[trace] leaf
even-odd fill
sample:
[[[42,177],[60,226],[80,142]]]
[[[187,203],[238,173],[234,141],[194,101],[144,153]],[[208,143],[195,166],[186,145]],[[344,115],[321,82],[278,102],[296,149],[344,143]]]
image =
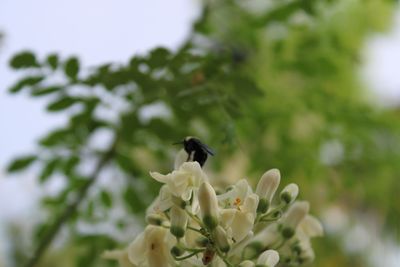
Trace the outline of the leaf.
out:
[[[37,97],[47,95],[52,93],[57,92],[63,88],[64,87],[58,86],[49,86],[51,87],[37,88],[32,89],[31,95],[35,97]]]
[[[79,70],[80,66],[79,64],[79,60],[75,57],[71,57],[65,62],[64,69],[65,74],[71,79],[74,80],[76,80]]]
[[[40,145],[47,147],[51,147],[61,143],[63,143],[66,141],[65,140],[71,132],[69,129],[57,129],[59,130],[55,130],[43,138],[39,140]]]
[[[133,162],[131,158],[125,154],[120,152],[119,151],[116,155],[116,159],[115,157],[116,162],[120,168],[124,171],[128,173],[131,173],[133,169]]]
[[[42,170],[41,175],[40,173],[39,179],[40,183],[43,183],[48,180],[48,179],[54,172],[59,162],[59,160],[60,159],[56,158],[52,160],[51,160],[48,162],[47,163]]]
[[[48,55],[48,56],[46,60],[47,64],[54,70],[56,70],[58,66],[59,62],[59,59],[57,54],[52,54]]]
[[[13,86],[10,89],[9,87],[9,92],[12,93],[16,93],[20,91],[25,87],[29,86],[33,86],[41,82],[44,78],[44,76],[31,76],[24,78],[19,81]]]
[[[160,47],[153,50],[150,53],[147,64],[148,64],[150,68],[154,68],[161,67],[165,66],[169,59],[170,53],[166,48],[164,48]]]
[[[10,60],[9,65],[14,69],[30,68],[39,66],[36,60],[36,56],[30,51],[23,51],[13,56]]]
[[[110,195],[107,191],[102,191],[100,195],[100,199],[102,203],[105,207],[110,208],[112,205],[112,199]]]
[[[53,102],[48,105],[47,108],[48,111],[53,112],[60,111],[68,108],[78,102],[78,100],[79,99],[66,96],[63,97]]]
[[[37,159],[37,157],[33,155],[27,155],[29,156],[25,156],[17,158],[8,165],[7,170],[9,172],[15,172],[20,171],[27,168],[28,167]]]
[[[72,156],[66,160],[63,165],[63,169],[64,173],[68,176],[72,174],[72,172],[76,166],[80,163],[80,158],[76,156]]]
[[[145,205],[137,193],[132,187],[128,187],[123,194],[123,198],[125,203],[132,212],[137,214],[138,213],[143,211],[144,209],[144,205]]]

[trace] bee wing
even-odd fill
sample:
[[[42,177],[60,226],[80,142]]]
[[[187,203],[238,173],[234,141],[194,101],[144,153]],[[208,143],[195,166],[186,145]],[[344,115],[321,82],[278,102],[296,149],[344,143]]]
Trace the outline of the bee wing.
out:
[[[211,148],[204,144],[200,142],[200,146],[209,154],[212,156],[216,155],[215,154],[215,153]]]

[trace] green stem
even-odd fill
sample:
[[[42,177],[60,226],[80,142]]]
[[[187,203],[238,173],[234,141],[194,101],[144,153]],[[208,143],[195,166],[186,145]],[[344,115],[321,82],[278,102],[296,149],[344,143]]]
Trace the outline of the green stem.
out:
[[[233,267],[233,264],[229,262],[223,254],[223,253],[218,250],[216,251],[218,255],[224,262],[227,266],[228,267]]]
[[[199,249],[195,251],[194,252],[182,257],[174,257],[175,260],[180,261],[190,258],[190,257],[194,256],[200,252],[204,251],[204,249]]]
[[[189,226],[187,226],[187,229],[197,232],[203,235],[202,231],[199,229]]]
[[[186,210],[187,214],[194,220],[202,227],[203,227],[203,223],[202,222],[197,216]]]

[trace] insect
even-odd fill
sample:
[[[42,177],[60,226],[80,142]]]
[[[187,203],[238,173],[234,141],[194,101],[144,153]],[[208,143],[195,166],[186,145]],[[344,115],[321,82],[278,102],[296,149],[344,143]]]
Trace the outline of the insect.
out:
[[[213,259],[215,254],[215,250],[211,247],[207,247],[203,254],[202,261],[203,265],[207,265],[211,263]]]
[[[201,165],[199,166],[203,166],[207,159],[208,155],[209,155],[213,156],[214,154],[213,150],[206,145],[204,144],[197,138],[189,136],[190,137],[186,137],[183,141],[175,143],[176,144],[183,144],[184,149],[188,156],[186,161],[196,161]]]

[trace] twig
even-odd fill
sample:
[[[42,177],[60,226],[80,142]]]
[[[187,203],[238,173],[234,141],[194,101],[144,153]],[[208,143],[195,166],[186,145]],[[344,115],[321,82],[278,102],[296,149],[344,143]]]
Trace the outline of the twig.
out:
[[[78,208],[80,204],[85,198],[87,194],[88,190],[91,186],[97,179],[100,173],[103,168],[112,157],[115,150],[115,142],[110,149],[100,158],[92,174],[79,190],[76,198],[73,202],[66,206],[62,213],[60,215],[50,227],[45,235],[37,247],[32,256],[27,262],[24,266],[27,267],[34,267],[39,261],[63,225],[71,218]]]

